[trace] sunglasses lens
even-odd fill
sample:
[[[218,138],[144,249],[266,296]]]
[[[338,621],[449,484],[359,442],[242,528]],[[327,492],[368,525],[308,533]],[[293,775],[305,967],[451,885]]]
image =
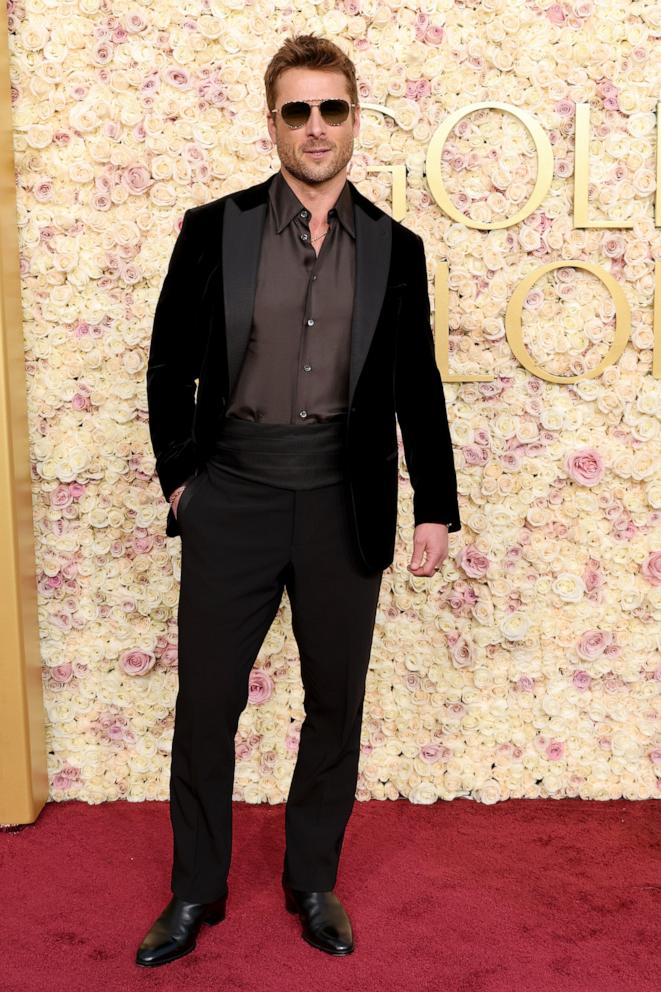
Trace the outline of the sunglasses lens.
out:
[[[297,128],[303,126],[306,122],[310,113],[310,105],[303,101],[293,101],[283,105],[281,112],[282,120],[290,127]]]
[[[320,102],[320,111],[322,116],[327,123],[331,125],[339,125],[345,122],[349,114],[349,105],[347,101],[339,99],[329,99]]]

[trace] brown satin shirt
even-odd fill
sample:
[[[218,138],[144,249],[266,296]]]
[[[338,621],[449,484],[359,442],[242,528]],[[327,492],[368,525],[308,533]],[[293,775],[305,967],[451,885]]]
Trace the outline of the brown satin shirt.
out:
[[[348,405],[350,345],[355,280],[355,229],[351,193],[347,182],[327,216],[330,227],[317,254],[310,240],[310,215],[279,170],[270,186],[268,209],[263,233],[251,330],[246,352],[225,416],[268,423],[304,424],[344,418]]]

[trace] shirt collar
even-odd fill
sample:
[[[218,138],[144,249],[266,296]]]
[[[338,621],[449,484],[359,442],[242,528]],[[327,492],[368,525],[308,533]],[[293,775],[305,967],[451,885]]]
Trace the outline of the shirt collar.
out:
[[[281,171],[277,171],[270,187],[269,195],[275,218],[276,230],[278,234],[302,211],[306,209],[284,177]],[[333,207],[329,212],[331,219],[336,213],[343,226],[351,236],[355,239],[353,204],[348,181],[346,181]]]

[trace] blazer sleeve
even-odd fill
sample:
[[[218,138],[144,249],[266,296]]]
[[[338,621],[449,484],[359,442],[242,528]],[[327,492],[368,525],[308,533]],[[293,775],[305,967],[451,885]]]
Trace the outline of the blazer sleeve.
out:
[[[395,398],[397,418],[400,425],[406,464],[414,494],[413,499],[414,525],[429,522],[446,523],[449,532],[461,530],[453,452],[441,375],[436,362],[430,310],[425,253],[422,239],[412,231],[414,241],[409,258],[409,275],[401,312],[395,371]]]
[[[194,474],[197,467],[196,446],[192,435],[195,408],[196,380],[199,376],[199,349],[196,344],[199,334],[196,305],[199,299],[200,245],[194,239],[194,211],[187,209],[184,214],[181,228],[176,240],[155,309],[146,375],[147,400],[150,438],[156,461],[156,471],[165,498]]]

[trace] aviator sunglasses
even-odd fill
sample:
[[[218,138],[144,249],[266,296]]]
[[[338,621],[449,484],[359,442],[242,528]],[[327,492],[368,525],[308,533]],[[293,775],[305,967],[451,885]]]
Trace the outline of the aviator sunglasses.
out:
[[[274,109],[269,112],[274,114],[279,112],[282,119],[288,127],[294,129],[302,127],[308,121],[313,105],[318,105],[322,117],[327,124],[333,126],[339,126],[347,120],[351,107],[355,107],[356,103],[350,103],[343,99],[324,99],[320,100],[306,101],[299,100],[285,103],[280,110]]]

